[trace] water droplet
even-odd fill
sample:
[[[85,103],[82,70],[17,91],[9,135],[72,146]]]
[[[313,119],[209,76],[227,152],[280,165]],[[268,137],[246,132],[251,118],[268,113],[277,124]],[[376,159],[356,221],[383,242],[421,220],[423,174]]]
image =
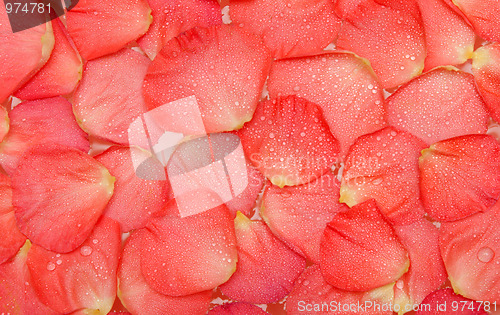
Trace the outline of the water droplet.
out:
[[[396,287],[399,289],[403,289],[404,285],[404,282],[402,280],[398,280],[396,283]]]
[[[49,262],[47,265],[47,270],[51,271],[55,270],[56,266],[53,262]]]
[[[383,179],[381,178],[377,178],[372,181],[373,185],[380,185],[383,181]]]
[[[275,139],[275,134],[274,133],[270,133],[269,136],[269,138],[273,139],[274,137]]]
[[[89,256],[92,252],[92,248],[89,246],[82,246],[80,250],[81,255],[85,256]]]
[[[483,247],[478,250],[477,255],[478,260],[484,263],[486,263],[491,262],[495,255],[495,253],[491,248],[487,247]]]

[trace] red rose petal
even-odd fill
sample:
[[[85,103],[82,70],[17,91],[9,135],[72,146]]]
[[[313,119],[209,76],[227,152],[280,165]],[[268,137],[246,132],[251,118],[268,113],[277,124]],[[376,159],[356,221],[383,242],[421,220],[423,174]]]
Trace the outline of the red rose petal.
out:
[[[27,315],[56,315],[61,313],[56,312],[41,302],[37,296],[33,286],[34,282],[30,274],[26,264],[28,252],[31,246],[30,241],[25,244],[13,259],[0,265],[0,310],[6,314]]]
[[[67,27],[69,33],[82,57],[86,60],[90,60],[116,52],[123,48],[130,42],[138,38],[142,35],[146,33],[152,21],[151,11],[146,0],[132,0],[110,1],[88,0],[79,0],[71,10],[66,13]]]
[[[106,314],[110,311],[115,300],[117,284],[116,275],[121,246],[121,237],[119,225],[111,219],[103,217],[95,227],[87,240],[78,248],[68,254],[58,254],[35,245],[29,250],[27,263],[32,278],[35,291],[42,302],[61,313],[69,313],[83,309],[87,310],[87,314],[93,311]]]
[[[233,303],[228,303],[221,305],[217,306],[208,312],[207,315],[264,315],[269,314],[261,309],[260,307],[251,304],[240,302]]]
[[[13,201],[16,218],[19,228],[33,243],[55,252],[69,252],[80,246],[89,235],[113,193],[113,184],[115,180],[103,166],[88,155],[74,148],[54,144],[43,146],[36,146],[27,152],[20,161],[18,167],[12,176]]]
[[[416,78],[399,89],[387,99],[388,115],[389,124],[409,132],[425,141],[429,145],[441,140],[468,134],[486,133],[487,128],[488,116],[485,109],[485,105],[475,86],[474,79],[472,75],[451,67],[441,67]]]
[[[459,8],[467,18],[474,28],[478,35],[486,40],[493,41],[500,41],[500,7],[496,0],[452,0],[453,4]]]
[[[335,11],[338,16],[344,19],[354,12],[360,5],[370,2],[372,0],[336,0],[335,2],[334,0],[335,6]],[[373,2],[378,3],[376,0]]]
[[[351,53],[339,52],[332,52],[313,56],[281,60],[273,63],[268,82],[269,95],[274,98],[280,95],[288,95],[295,94],[317,104],[321,107],[324,117],[332,132],[339,141],[342,158],[357,137],[370,133],[386,126],[386,116],[383,93],[377,78],[368,62]]]
[[[142,84],[150,62],[148,58],[141,54],[130,49],[124,49],[112,55],[93,60],[86,64],[81,83],[75,93],[73,101],[73,110],[82,128],[90,134],[98,138],[120,144],[128,144],[127,131],[134,119],[146,111],[142,92]]]
[[[206,28],[194,28],[169,41],[160,52],[150,66],[144,82],[144,95],[147,106],[150,110],[180,99],[194,95],[206,129],[208,133],[234,130],[240,128],[243,124],[251,119],[260,96],[270,66],[271,58],[268,50],[257,36],[246,32],[237,27],[225,25]],[[171,107],[171,116],[167,115],[158,123],[168,131],[179,131],[176,125],[187,125],[187,121],[191,120],[192,116],[183,117],[184,111],[180,108]]]
[[[7,134],[10,128],[10,123],[9,114],[5,106],[0,105],[0,143],[1,143]],[[10,103],[7,103],[7,104],[10,109]]]
[[[237,258],[236,242],[233,221],[229,211],[224,205],[196,215],[180,218],[175,214],[178,210],[173,200],[167,207],[167,216],[151,221],[147,228],[147,232],[142,236],[143,242],[141,248],[141,267],[142,273],[148,284],[155,290],[163,294],[178,296],[188,295],[212,289],[227,281],[235,270]]]
[[[0,72],[0,82],[2,82],[0,89],[0,103],[4,102],[14,91],[27,81],[46,63],[49,58],[54,46],[54,36],[50,22],[19,32],[13,33],[11,29],[9,20],[4,6],[0,6],[0,41],[2,44],[0,47],[0,63],[2,66]]]
[[[499,93],[500,85],[500,44],[493,43],[481,47],[476,50],[473,55],[472,71],[479,90],[489,110],[490,114],[496,121],[500,121],[500,91]]]
[[[151,218],[163,208],[168,197],[169,187],[167,181],[159,180],[146,180],[137,176],[133,166],[132,155],[141,156],[145,159],[150,158],[151,153],[135,147],[127,148],[114,146],[94,158],[98,161],[103,164],[116,179],[114,186],[114,192],[104,212],[104,215],[117,221],[120,225],[123,232],[128,232],[131,230],[145,227]]]
[[[285,1],[281,0],[275,1],[257,0],[253,1],[237,0],[230,2],[229,7],[232,23],[244,28],[261,36],[266,44],[272,51],[275,58],[281,58],[308,55],[320,52],[336,38],[341,24],[340,19],[334,14],[334,2],[327,0],[305,1]]]
[[[426,297],[422,302],[423,307],[416,312],[416,315],[442,315],[445,311],[449,314],[472,315],[485,315],[489,314],[483,310],[482,303],[471,300],[456,294],[455,294],[451,288],[445,288],[433,292]]]
[[[360,292],[344,291],[334,287],[327,283],[323,277],[317,264],[305,270],[296,282],[292,291],[287,298],[286,303],[287,314],[294,315],[303,314],[310,315],[317,314],[321,315],[334,314],[342,315],[347,314],[386,315],[392,315],[391,307],[393,300],[393,283],[367,292]],[[358,304],[362,307],[358,311]]]
[[[268,185],[264,192],[260,210],[260,214],[271,230],[277,237],[297,252],[316,263],[320,262],[320,242],[327,224],[332,220],[335,214],[339,211],[344,210],[345,205],[338,203],[340,184],[331,171],[327,173],[311,183],[302,185],[280,188],[274,185]]]
[[[281,187],[297,185],[307,183],[321,176],[336,162],[338,153],[338,143],[330,131],[323,117],[320,109],[316,104],[295,96],[289,96],[261,102],[257,108],[253,119],[238,133],[240,137],[246,154],[261,173],[274,184]]]
[[[161,315],[168,311],[169,314],[204,314],[207,312],[212,294],[212,291],[204,291],[196,294],[185,296],[175,297],[164,295],[154,290],[148,285],[141,272],[140,264],[141,260],[141,245],[142,239],[140,234],[145,233],[144,229],[139,231],[132,233],[128,239],[123,251],[118,271],[119,287],[118,295],[123,304],[128,310],[134,314],[143,315]]]
[[[427,53],[424,72],[438,66],[453,65],[462,64],[471,58],[474,47],[476,36],[473,30],[461,16],[455,12],[442,0],[417,0],[422,17],[425,34],[425,40]]]
[[[71,105],[68,101],[61,97],[55,97],[46,99],[23,102],[15,107],[9,114],[10,120],[10,128],[9,132],[0,146],[0,163],[7,173],[11,174],[16,168],[20,159],[27,149],[35,145],[40,144],[56,143],[73,147],[85,152],[89,152],[90,146],[87,134],[79,128],[72,111]]]
[[[390,1],[384,5],[377,4],[374,0],[369,0],[361,3],[353,9],[344,13],[344,22],[341,28],[336,47],[354,52],[360,56],[368,59],[379,78],[383,88],[392,88],[404,83],[421,73],[424,67],[425,51],[424,30],[419,17],[415,16],[414,12],[410,10],[402,10],[401,5],[394,4],[395,1]]]
[[[83,65],[82,60],[76,48],[69,37],[66,29],[61,20],[58,18],[52,21],[53,32],[55,41],[54,48],[49,59],[42,69],[21,88],[15,93],[16,97],[25,100],[31,100],[52,97],[69,94],[75,89],[81,78]]]
[[[418,159],[420,152],[427,146],[421,140],[404,131],[400,131],[392,127],[388,127],[377,132],[358,138],[349,151],[343,172],[340,193],[340,202],[344,202],[351,207],[369,199],[375,199],[381,211],[393,224],[409,224],[423,217],[424,212],[420,197],[419,186]]]
[[[238,211],[242,213],[246,216],[250,215],[252,209],[255,207],[257,199],[263,188],[265,180],[264,176],[254,167],[248,164],[247,169],[248,184],[244,191],[231,200],[225,203],[228,208],[235,217]]]
[[[253,303],[267,303],[276,302],[282,299],[290,292],[297,277],[301,274],[305,267],[305,259],[300,256],[275,237],[263,221],[252,221],[242,214],[238,213],[235,220],[235,225],[238,253],[238,261],[236,270],[229,280],[220,286],[221,291],[227,296],[237,301]]]
[[[337,214],[327,226],[321,241],[320,254],[320,265],[322,273],[328,283],[340,289],[352,291],[368,291],[391,283],[397,280],[408,270],[409,264],[408,253],[398,239],[393,229],[377,207],[374,201],[370,200],[355,206],[348,211]]]
[[[470,299],[491,302],[500,301],[500,283],[498,275],[500,262],[500,231],[498,227],[500,223],[500,203],[497,202],[494,207],[484,213],[478,213],[458,221],[442,224],[440,232],[440,249],[454,292]]]
[[[153,60],[162,48],[168,41],[182,33],[194,27],[208,27],[222,23],[220,5],[214,0],[176,0],[172,1],[154,0],[147,0],[152,10],[153,21],[145,35],[138,39],[137,42],[144,52]]]
[[[401,277],[396,283],[394,288],[395,292],[395,304],[399,304],[399,308],[403,310],[408,307],[421,303],[428,294],[437,289],[447,280],[447,274],[441,256],[439,246],[439,231],[433,224],[428,221],[421,219],[414,224],[403,226],[395,226],[394,229],[399,239],[408,252],[410,260],[410,266],[408,272]]]
[[[468,216],[477,212],[484,212],[493,206],[500,196],[500,145],[495,138],[485,135],[470,135],[450,139],[435,143],[428,149],[424,150],[419,160],[421,181],[420,182],[422,200],[427,213],[436,220],[443,221],[454,221]]]
[[[0,235],[3,235],[0,239],[0,265],[16,254],[26,241],[26,238],[18,229],[15,218],[14,209],[12,203],[12,196],[11,179],[6,175],[0,172]]]

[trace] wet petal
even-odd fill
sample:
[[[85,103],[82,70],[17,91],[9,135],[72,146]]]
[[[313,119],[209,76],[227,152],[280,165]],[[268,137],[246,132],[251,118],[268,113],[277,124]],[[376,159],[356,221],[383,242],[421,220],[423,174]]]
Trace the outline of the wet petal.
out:
[[[442,0],[417,0],[422,15],[422,19],[425,33],[425,39],[427,55],[425,62],[425,72],[437,66],[456,65],[462,64],[471,58],[474,47],[476,36],[473,30],[465,20],[460,15],[455,12]]]
[[[0,240],[0,264],[1,264],[13,257],[25,243],[26,238],[19,230],[15,218],[14,209],[12,203],[12,196],[11,179],[6,175],[0,172],[0,235],[4,235]]]
[[[314,262],[319,263],[320,257],[320,242],[327,224],[332,220],[335,214],[339,211],[346,210],[338,201],[339,195],[340,184],[331,171],[311,183],[302,185],[280,188],[274,185],[268,185],[264,192],[260,210],[260,214],[273,233],[281,240],[297,252]]]
[[[134,119],[146,111],[142,92],[142,83],[150,62],[148,58],[137,52],[130,49],[124,49],[112,55],[93,60],[86,63],[81,83],[75,92],[72,103],[75,115],[81,127],[90,134],[98,138],[120,144],[128,144],[127,131]]]
[[[268,82],[269,95],[274,98],[280,95],[289,95],[294,94],[317,104],[321,107],[323,115],[330,129],[339,142],[342,158],[346,154],[355,139],[362,135],[370,133],[386,126],[386,114],[382,89],[369,63],[365,60],[351,53],[341,52],[333,52],[312,56],[280,60],[273,63]]]
[[[55,42],[54,47],[48,61],[22,88],[15,92],[15,96],[24,100],[31,100],[66,95],[72,92],[76,87],[81,78],[83,64],[82,60],[63,23],[59,18],[52,20],[53,31]]]
[[[458,221],[442,224],[440,232],[440,246],[442,257],[452,285],[455,292],[470,299],[491,302],[500,300],[500,283],[498,279],[500,260],[500,231],[498,227],[500,223],[500,204],[498,203],[485,213],[478,213]]]
[[[321,243],[320,252],[321,258],[320,263],[321,271],[327,282],[333,286],[344,290],[355,291],[368,291],[394,282],[407,272],[410,263],[407,252],[397,237],[389,222],[385,219],[373,200],[369,200],[352,208],[348,211],[337,214],[326,227]]]
[[[28,240],[25,244],[13,259],[0,265],[0,310],[8,314],[31,315],[55,315],[59,314],[41,302],[34,289],[34,280],[31,276],[26,263],[31,244]]]
[[[270,66],[271,58],[270,53],[258,37],[234,26],[221,25],[208,28],[194,28],[169,41],[160,52],[149,68],[144,83],[144,95],[147,107],[151,110],[162,106],[176,106],[168,103],[194,95],[206,129],[208,133],[235,130],[251,119],[261,93]],[[179,132],[178,124],[189,124],[193,117],[187,116],[182,108],[170,107],[171,116],[166,115],[158,124],[166,130]]]
[[[339,33],[337,44],[338,48],[351,51],[369,60],[375,72],[380,79],[383,88],[392,88],[407,82],[421,73],[424,67],[425,52],[424,31],[420,18],[411,11],[397,5],[396,1],[389,1],[384,5],[379,4],[372,0],[361,3],[343,16],[345,20]]]
[[[88,136],[78,125],[72,111],[71,105],[68,101],[61,97],[55,97],[46,99],[23,102],[15,107],[9,114],[10,122],[10,128],[9,132],[0,146],[0,163],[7,173],[11,174],[17,167],[19,160],[28,149],[34,145],[55,143],[70,146],[78,149],[84,152],[88,152],[90,147]]]
[[[32,279],[34,288],[41,301],[59,313],[70,313],[77,310],[85,309],[89,312],[95,311],[106,313],[110,311],[114,302],[117,287],[116,274],[121,247],[121,241],[119,225],[111,219],[103,217],[95,227],[89,237],[80,247],[69,253],[59,254],[47,250],[34,244],[28,254],[27,262]]]
[[[90,234],[95,224],[101,215],[113,193],[114,179],[109,173],[104,166],[85,153],[73,148],[54,144],[55,145],[36,146],[27,152],[21,160],[18,167],[12,176],[13,201],[16,218],[19,228],[33,243],[55,252],[71,252],[81,245]]]
[[[258,0],[252,1],[237,0],[230,2],[229,7],[232,23],[249,30],[261,36],[266,44],[272,51],[275,58],[281,58],[308,55],[320,52],[335,39],[339,30],[341,21],[335,14],[333,1],[324,0],[306,1],[285,1],[281,0],[275,1]]]
[[[0,103],[6,100],[15,90],[19,88],[31,78],[36,72],[42,68],[49,58],[54,46],[54,35],[52,29],[51,23],[43,24],[29,29],[14,33],[12,32],[5,6],[0,6],[0,41],[2,44],[0,48],[0,64],[2,64],[2,69],[0,72],[0,82],[2,82],[0,89]]]
[[[178,210],[173,200],[167,207],[167,216],[151,221],[147,228],[147,232],[142,236],[141,257],[141,267],[142,273],[148,284],[155,290],[163,294],[174,296],[182,296],[213,289],[228,280],[235,270],[237,258],[236,242],[233,221],[229,211],[224,205],[196,215],[180,218],[175,214]]]
[[[424,150],[419,160],[420,172],[421,179],[420,183],[422,198],[427,213],[436,220],[443,221],[454,221],[468,216],[477,212],[484,212],[493,206],[500,196],[500,145],[493,137],[485,135],[468,135],[438,142],[434,144],[428,149]]]
[[[479,90],[489,110],[490,114],[496,121],[500,121],[500,95],[499,91],[500,87],[500,44],[493,43],[481,47],[476,50],[473,55],[472,71]]]
[[[500,41],[500,8],[495,0],[453,0],[453,4],[459,8],[467,18],[474,28],[480,37],[490,41]]]
[[[387,285],[367,292],[360,292],[344,291],[334,287],[327,283],[323,277],[318,265],[314,265],[305,270],[296,282],[292,291],[287,298],[286,304],[287,314],[293,315],[304,314],[310,315],[317,314],[325,315],[328,314],[338,314],[340,315],[361,313],[369,315],[392,315],[391,307],[393,299],[393,283]],[[362,306],[358,313],[358,305]],[[379,310],[374,306],[378,304]],[[353,308],[356,311],[352,312]]]
[[[166,202],[170,188],[167,181],[163,180],[146,180],[137,176],[133,166],[132,158],[138,155],[146,159],[151,157],[151,153],[135,147],[129,148],[114,146],[94,158],[99,162],[116,178],[114,185],[114,192],[104,211],[104,215],[113,219],[119,223],[123,232],[128,232],[131,230],[145,227],[151,218],[156,214],[162,210]]]
[[[317,178],[326,172],[336,162],[338,153],[338,142],[331,133],[317,105],[302,98],[294,96],[286,96],[260,103],[251,122],[245,125],[238,133],[240,137],[246,154],[257,169],[274,184],[281,187],[297,185],[307,183]]]
[[[181,313],[192,314],[205,314],[208,309],[212,293],[211,291],[205,291],[191,295],[178,297],[174,297],[162,294],[154,290],[148,285],[141,272],[140,264],[141,260],[141,248],[142,240],[140,234],[145,233],[144,229],[135,232],[128,238],[121,257],[120,265],[118,271],[119,287],[118,296],[126,308],[134,314],[143,315],[149,314],[154,315],[164,314],[167,310],[173,314]]]
[[[153,21],[145,35],[137,40],[138,44],[152,61],[167,41],[194,27],[208,27],[222,23],[220,5],[214,0],[177,0],[173,1],[153,0],[147,0],[152,11]]]
[[[82,57],[87,60],[90,60],[116,52],[123,48],[130,42],[138,38],[142,35],[146,33],[152,21],[151,10],[146,0],[125,0],[115,1],[79,0],[75,6],[66,14],[67,25],[68,31]]]
[[[388,116],[389,124],[409,132],[418,137],[430,145],[438,141],[458,136],[470,134],[486,133],[488,118],[484,103],[475,85],[473,76],[452,67],[441,67],[422,75],[403,86],[387,99]]]
[[[429,293],[439,288],[447,279],[446,271],[440,253],[438,236],[440,231],[431,223],[424,219],[422,219],[410,225],[394,227],[396,233],[401,242],[408,252],[410,260],[410,266],[408,272],[398,279],[394,288],[395,292],[395,299],[394,303],[399,305],[400,310],[404,310],[410,306],[420,304]]]
[[[349,151],[342,176],[340,195],[340,201],[351,207],[369,199],[375,199],[382,212],[393,224],[409,224],[423,217],[424,211],[420,198],[419,185],[418,160],[420,153],[426,146],[422,141],[408,133],[396,129],[392,127],[388,127],[377,132],[358,138]]]
[[[305,265],[305,260],[275,237],[263,221],[252,221],[242,214],[238,213],[235,220],[235,228],[238,252],[238,262],[235,272],[228,281],[220,286],[221,291],[227,296],[237,301],[253,303],[266,303],[277,302],[288,294],[292,288],[294,282],[304,269]]]

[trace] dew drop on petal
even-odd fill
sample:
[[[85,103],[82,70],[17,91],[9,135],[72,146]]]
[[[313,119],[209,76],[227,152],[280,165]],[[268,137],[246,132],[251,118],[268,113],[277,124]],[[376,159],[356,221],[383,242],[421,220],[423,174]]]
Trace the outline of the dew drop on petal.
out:
[[[397,282],[396,280],[396,287],[399,289],[403,289],[404,287],[404,282],[402,280],[398,280]]]
[[[53,262],[49,262],[47,265],[47,270],[51,271],[55,270],[56,266]]]
[[[495,253],[491,248],[487,247],[483,247],[478,250],[477,255],[478,260],[484,263],[486,263],[491,262],[495,255]]]
[[[89,256],[92,252],[92,248],[89,246],[82,246],[80,250],[81,255],[85,256]]]

